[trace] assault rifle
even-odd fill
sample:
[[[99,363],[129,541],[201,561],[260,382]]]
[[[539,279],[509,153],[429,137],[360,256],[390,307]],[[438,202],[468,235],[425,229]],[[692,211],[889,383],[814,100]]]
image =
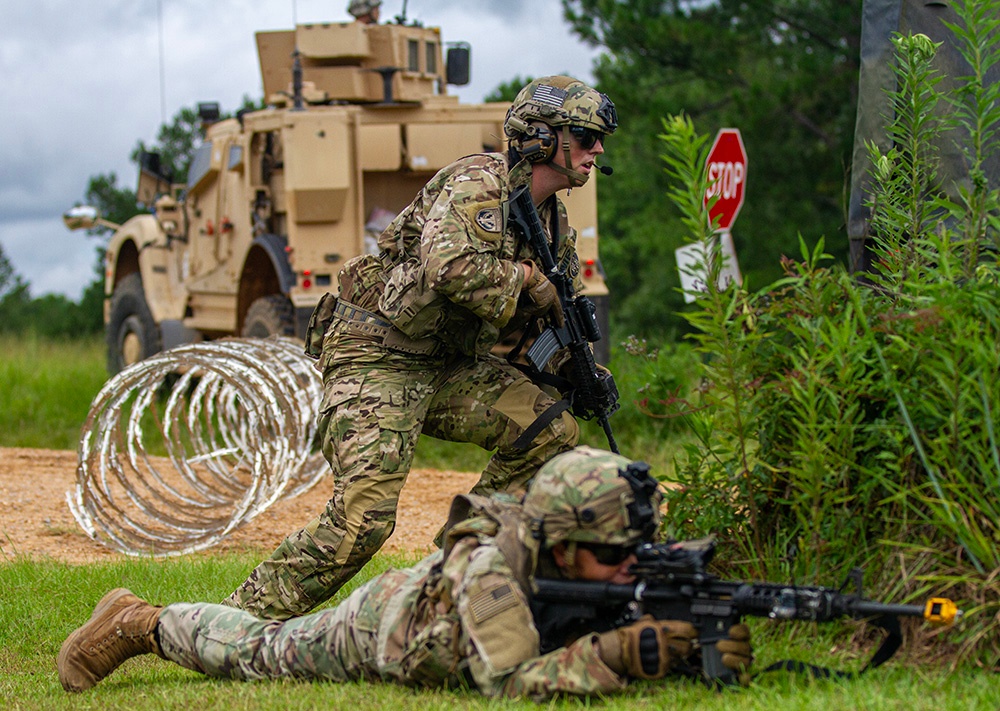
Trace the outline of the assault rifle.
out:
[[[590,345],[602,339],[594,305],[587,297],[575,295],[572,280],[559,266],[546,238],[527,184],[515,190],[509,200],[508,216],[512,223],[522,234],[536,255],[547,279],[554,285],[558,293],[565,321],[562,328],[550,322],[524,355],[536,374],[541,374],[551,357],[561,348],[568,348],[570,359],[567,366],[570,388],[567,396],[572,414],[587,420],[596,418],[604,430],[612,452],[619,452],[609,421],[610,415],[617,411],[619,394],[612,375],[597,368]]]
[[[952,624],[964,614],[947,598],[932,598],[924,605],[883,604],[863,598],[860,568],[853,571],[840,589],[761,582],[727,581],[705,571],[716,549],[712,539],[683,543],[641,544],[636,551],[638,562],[629,569],[639,579],[633,584],[537,579],[533,602],[544,651],[563,645],[565,641],[591,631],[599,632],[618,627],[649,613],[660,620],[681,620],[691,622],[698,631],[701,660],[700,676],[709,683],[730,684],[736,681],[734,672],[723,666],[715,642],[727,637],[729,628],[746,616],[786,620],[826,622],[845,617],[870,619],[889,634],[862,671],[879,666],[893,655],[902,641],[898,617],[921,617],[935,624]],[[819,676],[852,676],[793,661],[781,661],[764,670],[805,668]],[[844,592],[849,580],[856,585],[856,593]]]

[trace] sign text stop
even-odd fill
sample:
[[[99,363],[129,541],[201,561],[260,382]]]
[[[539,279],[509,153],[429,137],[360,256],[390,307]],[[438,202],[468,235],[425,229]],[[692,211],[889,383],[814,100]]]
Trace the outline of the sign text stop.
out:
[[[711,198],[717,194],[718,198],[709,211],[709,222],[713,223],[718,216],[718,229],[728,231],[735,220],[744,201],[747,166],[747,157],[739,129],[726,128],[719,130],[707,159],[707,174],[709,185],[704,199],[707,206]]]

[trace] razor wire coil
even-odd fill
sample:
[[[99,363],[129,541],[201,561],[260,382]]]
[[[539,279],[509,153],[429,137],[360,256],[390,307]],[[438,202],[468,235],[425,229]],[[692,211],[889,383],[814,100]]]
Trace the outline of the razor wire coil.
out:
[[[209,548],[282,498],[292,498],[312,488],[329,469],[324,458],[314,450],[316,413],[323,394],[322,381],[312,361],[303,354],[301,342],[286,338],[231,338],[176,347],[131,365],[109,379],[93,401],[80,438],[76,486],[66,494],[73,517],[90,537],[127,555],[175,556]]]

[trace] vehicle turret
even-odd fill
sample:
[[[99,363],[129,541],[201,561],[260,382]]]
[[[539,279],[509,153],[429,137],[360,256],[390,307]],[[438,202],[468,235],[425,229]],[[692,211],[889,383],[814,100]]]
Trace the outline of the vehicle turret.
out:
[[[469,46],[461,42],[448,49],[444,62],[440,28],[397,24],[371,25],[358,22],[299,24],[295,30],[258,32],[256,40],[265,97],[271,105],[289,105],[297,95],[294,78],[297,62],[301,72],[301,98],[307,104],[343,103],[418,103],[429,97],[447,95],[447,84],[464,85],[469,81]]]

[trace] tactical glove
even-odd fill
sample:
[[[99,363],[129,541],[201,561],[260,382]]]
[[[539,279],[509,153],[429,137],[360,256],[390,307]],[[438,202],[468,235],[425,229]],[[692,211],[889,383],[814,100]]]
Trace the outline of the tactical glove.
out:
[[[598,652],[603,661],[616,673],[642,679],[661,679],[673,666],[687,658],[692,650],[698,633],[691,623],[680,621],[660,621],[648,615],[634,623],[598,635]]]
[[[532,260],[524,260],[522,264],[528,273],[521,290],[524,308],[531,314],[551,314],[558,327],[564,327],[564,318],[558,292],[555,287],[546,277],[538,266]]]
[[[731,627],[728,632],[728,638],[716,641],[716,647],[721,656],[721,663],[726,667],[736,672],[741,684],[746,685],[749,681],[749,670],[753,660],[752,649],[750,642],[750,631],[746,624],[741,623]]]

